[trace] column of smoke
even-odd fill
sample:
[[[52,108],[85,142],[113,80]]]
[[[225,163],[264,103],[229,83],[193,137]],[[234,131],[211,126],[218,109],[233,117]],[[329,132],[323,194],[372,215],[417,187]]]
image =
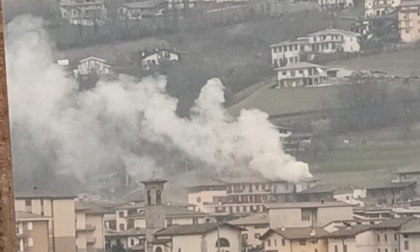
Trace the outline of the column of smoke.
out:
[[[176,113],[177,99],[168,95],[165,89],[166,81],[164,77],[143,79],[140,82],[124,76],[113,82],[100,82],[95,89],[81,93],[77,91],[77,84],[65,74],[64,70],[54,63],[53,51],[47,33],[42,27],[42,20],[30,17],[19,17],[8,25],[7,34],[7,61],[16,170],[35,169],[45,166],[51,167],[55,172],[70,173],[83,180],[93,172],[100,174],[104,167],[120,159],[124,161],[130,172],[141,174],[150,174],[152,170],[162,170],[173,169],[170,165],[171,158],[179,160],[178,155],[184,155],[200,162],[205,166],[218,171],[240,172],[250,170],[259,172],[263,177],[271,179],[284,179],[293,181],[310,176],[307,164],[298,162],[292,157],[284,153],[279,142],[279,135],[269,122],[266,114],[256,110],[243,110],[238,118],[231,118],[223,108],[224,98],[224,88],[219,79],[211,79],[203,88],[193,107],[189,118],[179,118]],[[157,165],[164,158],[170,158],[168,162]]]

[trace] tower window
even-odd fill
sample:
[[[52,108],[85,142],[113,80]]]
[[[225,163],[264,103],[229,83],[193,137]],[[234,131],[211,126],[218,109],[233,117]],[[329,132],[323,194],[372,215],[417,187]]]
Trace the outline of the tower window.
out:
[[[162,191],[158,190],[156,192],[156,204],[159,205],[161,204],[161,192]]]
[[[148,205],[151,205],[151,194],[149,189],[147,192],[147,201]]]

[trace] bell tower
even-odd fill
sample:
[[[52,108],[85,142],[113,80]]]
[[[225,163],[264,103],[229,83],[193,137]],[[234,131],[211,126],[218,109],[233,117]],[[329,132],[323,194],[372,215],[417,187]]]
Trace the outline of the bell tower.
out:
[[[168,181],[166,180],[157,178],[153,178],[140,182],[144,184],[145,202],[145,207],[146,229],[146,252],[152,252],[153,247],[151,243],[154,238],[154,232],[159,229],[165,228],[166,216],[165,210],[164,189],[164,184]]]

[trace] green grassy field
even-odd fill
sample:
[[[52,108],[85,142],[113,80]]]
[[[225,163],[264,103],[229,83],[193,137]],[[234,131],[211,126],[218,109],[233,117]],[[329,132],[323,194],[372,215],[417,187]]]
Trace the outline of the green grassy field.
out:
[[[351,69],[358,70],[375,70],[382,71],[386,72],[391,75],[402,76],[406,76],[415,75],[420,76],[420,49],[410,49],[397,52],[355,58],[336,62],[332,62],[328,65],[341,66]]]
[[[339,139],[350,139],[351,143],[348,147],[337,148],[330,151],[326,151],[321,153],[314,158],[309,158],[308,162],[314,175],[327,183],[339,186],[342,185],[347,186],[351,185],[358,186],[367,186],[377,183],[390,182],[393,172],[405,167],[420,164],[420,147],[419,128],[415,127],[412,132],[410,142],[405,142],[400,139],[401,129],[397,128],[389,128],[355,134],[351,136],[339,137]],[[365,145],[360,145],[360,139],[368,140]]]

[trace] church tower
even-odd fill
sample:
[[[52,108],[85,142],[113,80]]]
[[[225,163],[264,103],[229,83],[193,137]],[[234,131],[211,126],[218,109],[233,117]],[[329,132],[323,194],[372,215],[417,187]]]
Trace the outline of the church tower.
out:
[[[166,215],[165,211],[164,190],[164,184],[168,181],[166,180],[157,178],[153,178],[141,182],[145,186],[144,190],[145,196],[145,208],[146,230],[146,252],[152,252],[153,247],[151,243],[155,237],[153,235],[156,230],[160,229],[165,228]]]

